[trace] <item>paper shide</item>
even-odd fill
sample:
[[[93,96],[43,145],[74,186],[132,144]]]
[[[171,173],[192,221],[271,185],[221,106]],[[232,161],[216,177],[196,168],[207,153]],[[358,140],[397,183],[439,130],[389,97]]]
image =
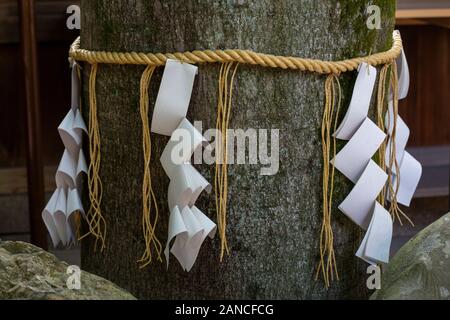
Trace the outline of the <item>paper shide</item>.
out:
[[[160,160],[163,168],[170,180],[168,192],[168,206],[170,214],[169,218],[168,237],[164,252],[168,268],[169,262],[169,251],[175,256],[184,270],[190,271],[194,264],[202,244],[207,237],[213,238],[216,230],[216,224],[209,219],[195,204],[198,197],[204,190],[210,193],[212,185],[191,165],[190,160],[195,151],[203,145],[206,141],[200,132],[187,120],[186,116],[191,96],[194,80],[197,73],[197,67],[169,59],[166,63],[154,109],[151,131],[158,134],[172,136],[162,153]],[[177,130],[181,130],[189,134],[178,137]],[[181,148],[181,153],[177,152],[176,148]]]
[[[406,124],[394,110],[394,98],[402,99],[406,97],[409,85],[409,72],[405,54],[402,49],[401,55],[396,60],[398,79],[398,93],[389,92],[388,109],[384,120],[387,134],[368,118],[368,112],[378,70],[364,62],[359,65],[357,77],[349,107],[342,122],[334,134],[337,139],[350,140],[331,161],[335,168],[356,185],[338,208],[349,218],[361,228],[366,231],[365,236],[356,253],[357,256],[370,264],[388,263],[393,229],[393,220],[390,213],[378,201],[379,195],[385,192],[386,199],[408,206],[417,187],[422,171],[420,163],[416,160],[405,150],[409,134],[409,129]],[[398,166],[388,165],[387,172],[377,165],[371,158],[388,138],[385,154],[385,162],[391,164],[396,161]],[[388,178],[396,190],[395,195],[390,190],[385,188]]]
[[[71,107],[67,114],[58,127],[58,131],[65,148],[55,175],[56,188],[45,208],[42,213],[42,218],[55,247],[59,245],[67,246],[77,242],[77,214],[85,214],[80,197],[82,175],[87,173],[87,166],[84,154],[81,147],[83,132],[87,134],[87,129],[79,109],[79,82],[77,70],[78,66],[74,60],[71,64]]]

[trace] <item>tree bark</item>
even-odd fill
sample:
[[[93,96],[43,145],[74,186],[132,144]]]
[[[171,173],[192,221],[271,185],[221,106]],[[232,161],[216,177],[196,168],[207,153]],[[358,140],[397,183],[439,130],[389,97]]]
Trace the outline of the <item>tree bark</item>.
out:
[[[94,239],[84,240],[82,248],[82,268],[111,280],[141,298],[263,298],[274,299],[359,298],[367,296],[365,265],[354,256],[362,238],[359,228],[336,209],[353,185],[341,175],[337,173],[334,202],[333,223],[336,254],[340,279],[327,290],[322,281],[315,281],[314,276],[319,256],[319,237],[322,215],[322,160],[320,131],[324,100],[323,94],[324,76],[311,73],[243,65],[239,66],[236,80],[230,128],[280,129],[280,169],[275,176],[259,176],[259,165],[229,165],[229,188],[227,233],[232,255],[219,262],[220,242],[218,237],[205,241],[193,270],[185,273],[172,255],[167,272],[165,263],[154,262],[143,271],[136,262],[144,251],[144,244],[141,229],[141,188],[143,172],[141,125],[139,110],[139,82],[144,66],[100,65],[97,78],[97,98],[101,140],[101,177],[103,184],[102,210],[107,222],[107,249],[102,253],[93,250]],[[209,1],[205,0],[155,1],[82,0],[82,47],[90,50],[168,52],[192,50],[239,48],[274,54],[337,60],[387,50],[390,46],[394,23],[395,1],[327,0],[239,0]],[[204,129],[215,127],[219,64],[199,65],[188,115],[189,120],[202,120]],[[152,134],[152,179],[161,212],[157,228],[158,237],[165,245],[169,213],[167,203],[168,180],[158,160],[169,137]],[[381,8],[382,30],[369,30],[366,26],[366,7],[375,3]],[[215,222],[216,219],[214,196],[202,194],[196,205]],[[344,108],[349,104],[355,73],[341,75]],[[158,68],[150,87],[151,107],[155,100],[163,68]],[[214,181],[214,166],[198,165],[198,169],[210,182]],[[84,70],[84,105],[88,106],[87,77],[90,69],[86,66]],[[89,110],[84,108],[85,120]]]

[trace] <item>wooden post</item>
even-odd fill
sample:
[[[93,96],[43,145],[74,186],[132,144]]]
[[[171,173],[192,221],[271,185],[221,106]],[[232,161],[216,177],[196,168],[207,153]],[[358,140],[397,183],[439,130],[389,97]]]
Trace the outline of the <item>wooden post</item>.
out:
[[[47,249],[47,241],[45,229],[41,217],[41,211],[44,206],[44,185],[41,136],[38,78],[36,40],[34,10],[34,0],[19,0],[21,35],[21,52],[24,81],[27,129],[27,165],[28,191],[30,222],[31,242],[36,245],[44,249]]]

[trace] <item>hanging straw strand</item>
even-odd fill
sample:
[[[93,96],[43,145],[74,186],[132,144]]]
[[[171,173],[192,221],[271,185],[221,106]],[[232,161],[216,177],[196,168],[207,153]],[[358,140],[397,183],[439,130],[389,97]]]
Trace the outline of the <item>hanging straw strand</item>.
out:
[[[388,85],[389,77],[387,77],[390,65],[386,63],[381,69],[379,75],[377,94],[377,125],[381,130],[386,131],[384,119],[383,115],[385,114],[386,110],[385,95],[386,97],[386,89]],[[379,164],[383,171],[387,172],[386,159],[385,159],[387,143],[385,139],[378,150]],[[379,203],[383,206],[385,206],[386,186],[384,186],[378,198]]]
[[[238,65],[233,63],[222,63],[219,72],[219,85],[218,102],[216,126],[221,135],[218,139],[216,136],[216,160],[215,179],[216,207],[219,235],[221,242],[220,262],[222,261],[225,253],[229,254],[228,244],[226,238],[226,219],[227,207],[228,185],[227,163],[228,153],[228,142],[227,131],[230,119],[232,103],[233,85]],[[232,68],[231,78],[228,76]]]
[[[330,169],[330,152],[333,151],[333,157],[336,153],[336,139],[331,140],[333,119],[334,123],[333,129],[336,130],[341,102],[341,87],[337,75],[328,75],[325,82],[325,100],[321,131],[322,135],[323,171],[322,195],[323,199],[323,213],[320,237],[320,260],[316,272],[316,279],[317,281],[320,273],[322,273],[326,287],[328,288],[330,284],[330,280],[334,280],[334,277],[339,280],[334,250],[334,243],[333,232],[331,223],[332,205],[334,186],[334,179],[335,169],[333,164]],[[337,93],[337,111],[334,112],[336,104],[336,95]],[[336,93],[336,87],[334,83],[335,81],[338,87],[338,92]],[[333,149],[331,151],[331,145],[333,145]]]
[[[154,71],[156,67],[154,66],[147,66],[142,75],[140,83],[140,112],[143,131],[142,138],[144,165],[144,171],[142,189],[142,201],[143,207],[142,222],[142,226],[145,243],[145,250],[141,258],[138,262],[142,263],[141,268],[143,268],[152,262],[152,243],[156,252],[158,261],[162,261],[161,254],[162,250],[162,246],[160,242],[156,237],[155,230],[159,215],[157,202],[152,188],[150,163],[151,159],[151,139],[148,115],[149,107],[149,98],[148,89]],[[152,222],[152,210],[153,206],[155,211]]]
[[[88,170],[88,176],[89,196],[91,205],[87,215],[87,222],[89,226],[89,232],[80,238],[81,239],[90,234],[96,237],[95,248],[97,247],[97,241],[101,241],[101,250],[103,250],[105,246],[106,228],[106,222],[101,212],[102,188],[102,184],[99,173],[101,160],[100,145],[100,136],[99,125],[97,115],[96,88],[96,78],[98,65],[92,63],[89,80],[89,105],[90,109],[89,114],[89,146],[90,162]]]

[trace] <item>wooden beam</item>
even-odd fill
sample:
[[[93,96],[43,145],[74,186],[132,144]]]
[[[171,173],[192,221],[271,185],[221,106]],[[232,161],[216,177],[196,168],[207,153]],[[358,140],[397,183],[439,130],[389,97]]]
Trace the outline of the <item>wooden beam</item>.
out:
[[[450,28],[450,8],[420,8],[418,9],[398,9],[396,13],[396,21],[397,25],[433,25],[445,28]]]
[[[431,9],[400,9],[396,11],[396,19],[412,19],[433,18],[446,18],[450,17],[450,8],[441,8],[433,9],[435,8]]]
[[[396,21],[396,25],[400,26],[419,25],[426,25],[430,24],[428,22],[421,19],[418,19],[406,18],[404,19],[397,19]]]
[[[30,218],[31,240],[32,243],[44,249],[47,249],[47,240],[45,228],[41,216],[41,210],[43,209],[45,200],[44,195],[44,184],[42,150],[41,130],[38,81],[37,58],[34,5],[34,0],[18,0],[20,12],[21,47],[23,78],[25,92],[24,97],[25,97],[27,130],[27,170],[29,209]]]

